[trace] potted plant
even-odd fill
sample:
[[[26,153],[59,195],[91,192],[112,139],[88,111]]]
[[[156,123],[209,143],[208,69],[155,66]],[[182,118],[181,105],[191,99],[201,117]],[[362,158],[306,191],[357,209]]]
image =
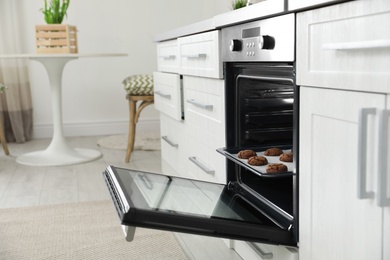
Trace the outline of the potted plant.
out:
[[[48,0],[44,0],[44,8],[40,9],[44,15],[44,18],[47,24],[60,24],[62,23],[65,16],[67,16],[67,10],[69,6],[70,2],[70,0],[62,0],[64,1],[58,0],[51,0],[50,4],[48,6],[47,1]]]
[[[232,6],[233,10],[234,10],[247,6],[248,2],[247,0],[234,0],[232,4]]]
[[[50,0],[49,4],[47,0],[44,0],[44,8],[39,10],[44,14],[44,18],[47,24],[45,25],[36,25],[36,52],[40,54],[76,53],[78,52],[77,41],[77,30],[76,26],[68,25],[63,25],[62,23],[64,19],[67,15],[67,11],[69,7],[70,0]]]

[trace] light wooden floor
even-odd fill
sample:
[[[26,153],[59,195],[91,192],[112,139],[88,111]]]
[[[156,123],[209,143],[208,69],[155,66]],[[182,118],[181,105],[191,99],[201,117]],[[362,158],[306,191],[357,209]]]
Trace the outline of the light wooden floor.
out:
[[[160,151],[135,151],[129,164],[124,162],[125,151],[107,149],[96,146],[97,140],[103,136],[90,136],[88,137],[72,137],[67,139],[73,147],[95,149],[102,152],[103,157],[98,160],[87,163],[68,166],[48,167],[34,167],[17,164],[14,158],[27,152],[45,149],[49,145],[50,139],[38,139],[22,144],[9,143],[10,156],[6,156],[0,148],[0,208],[20,207],[67,203],[110,199],[108,192],[103,180],[102,173],[108,165],[112,165],[154,172],[161,172],[161,166]],[[234,260],[242,259],[237,254],[223,243],[222,239],[177,233],[178,241],[191,259]]]

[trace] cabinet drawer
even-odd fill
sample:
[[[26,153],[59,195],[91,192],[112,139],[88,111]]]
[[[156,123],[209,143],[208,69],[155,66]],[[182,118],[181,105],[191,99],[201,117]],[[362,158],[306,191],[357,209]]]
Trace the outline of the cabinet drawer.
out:
[[[211,32],[203,33],[178,39],[179,50],[180,56],[180,66],[179,73],[185,75],[189,75],[209,77],[216,78],[222,78],[222,66],[220,56],[220,31],[213,31]]]
[[[184,76],[183,81],[184,89],[184,101],[186,121],[194,128],[199,128],[198,132],[207,130],[207,134],[224,138],[224,80],[201,78]],[[208,129],[204,129],[206,125]]]
[[[158,61],[157,59],[158,70],[164,72],[169,72],[176,73],[178,72],[179,64],[179,54],[178,50],[177,40],[170,40],[172,41],[161,42],[157,44],[157,55]]]
[[[234,248],[237,253],[245,260],[254,259],[266,259],[289,260],[298,260],[299,258],[298,249],[294,248],[289,248],[282,246],[269,245],[264,244],[247,242],[243,241],[233,241]]]
[[[153,73],[154,79],[154,102],[155,108],[176,120],[181,120],[183,111],[182,106],[181,83],[180,76],[176,74],[171,74],[165,73],[155,72]]]
[[[220,154],[216,151],[218,145],[216,140],[207,139],[200,136],[187,133],[186,141],[188,145],[186,155],[186,170],[191,178],[204,181],[226,184],[226,174],[225,157]]]
[[[374,1],[355,1],[297,14],[297,83],[301,85],[375,92],[390,92],[389,84],[390,80],[390,29],[390,1],[384,0]]]
[[[182,177],[187,177],[185,175],[183,176],[183,169],[185,169],[183,166],[183,162],[185,162],[185,156],[183,151],[185,150],[184,136],[184,126],[183,122],[176,121],[169,117],[164,114],[160,114],[161,134],[161,155],[163,160],[175,171]]]

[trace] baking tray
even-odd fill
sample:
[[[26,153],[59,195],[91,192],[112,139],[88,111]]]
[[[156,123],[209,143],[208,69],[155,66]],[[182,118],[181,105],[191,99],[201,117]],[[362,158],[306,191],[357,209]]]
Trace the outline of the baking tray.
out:
[[[265,156],[264,151],[271,147],[265,148],[255,148],[252,147],[248,148],[221,148],[216,150],[230,160],[247,169],[258,175],[263,177],[276,178],[287,177],[295,175],[294,170],[295,166],[294,162],[283,162],[279,160],[279,156]],[[263,156],[268,159],[268,164],[260,166],[254,166],[247,163],[247,159],[238,158],[238,153],[242,150],[252,150],[256,152],[258,156]],[[276,173],[266,173],[266,166],[271,163],[282,163],[286,165],[288,169],[288,172]],[[285,152],[291,152],[291,148],[285,147],[278,147]]]

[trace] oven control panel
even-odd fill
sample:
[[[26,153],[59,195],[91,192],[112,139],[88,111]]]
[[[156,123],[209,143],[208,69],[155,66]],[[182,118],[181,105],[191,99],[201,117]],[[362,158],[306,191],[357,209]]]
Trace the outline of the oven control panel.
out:
[[[295,14],[289,14],[281,16],[224,28],[222,30],[222,57],[223,61],[273,61],[277,62],[294,61],[295,41]]]

